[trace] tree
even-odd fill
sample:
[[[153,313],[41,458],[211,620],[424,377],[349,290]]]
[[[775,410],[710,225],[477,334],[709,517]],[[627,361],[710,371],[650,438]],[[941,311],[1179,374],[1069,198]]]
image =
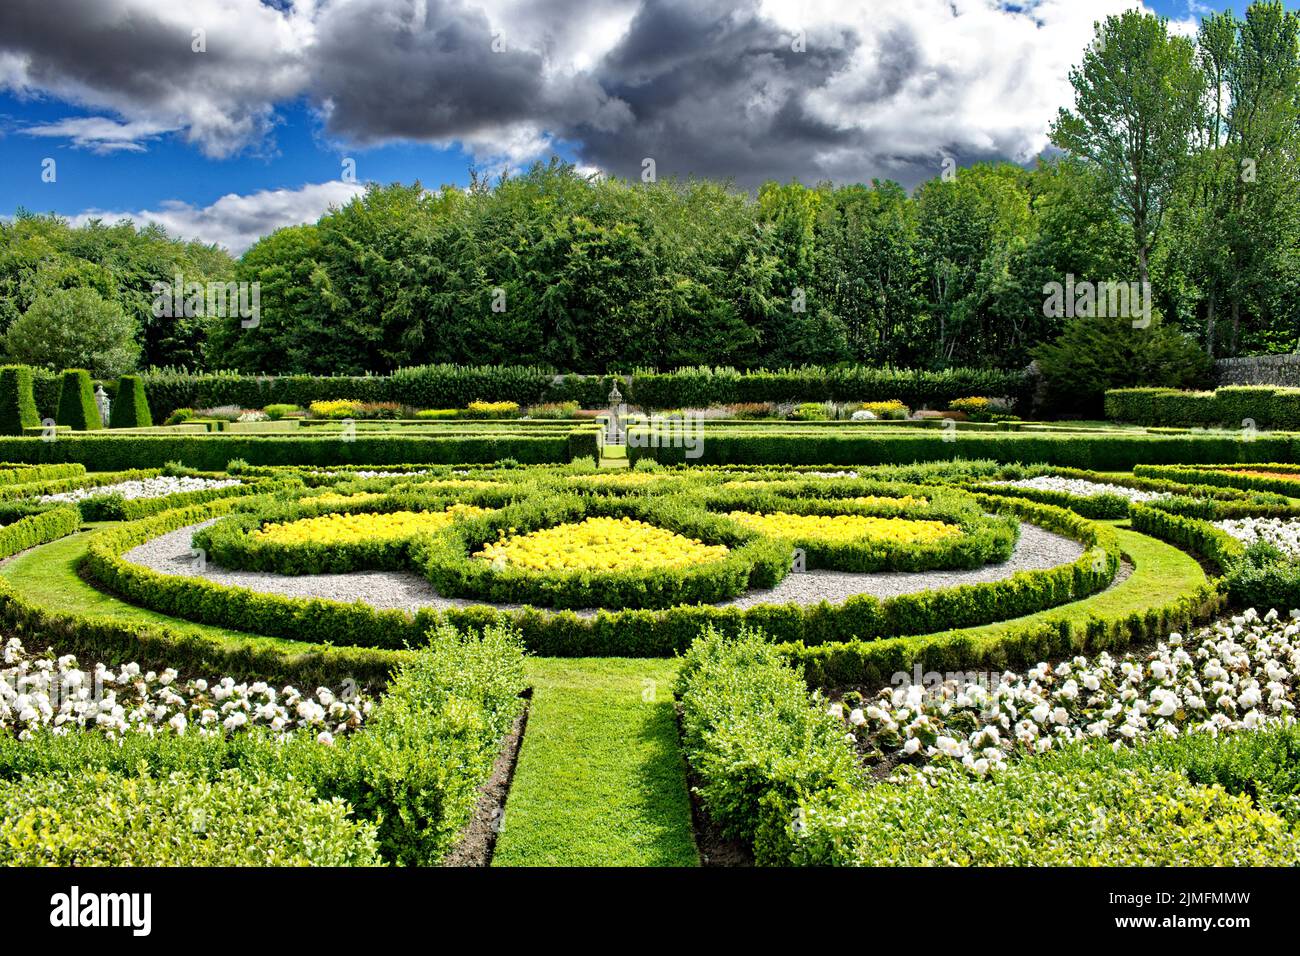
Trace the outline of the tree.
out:
[[[83,287],[70,289],[55,289],[42,293],[25,313],[13,323],[5,337],[6,350],[17,360],[25,364],[53,369],[84,367],[98,377],[112,377],[134,368],[140,352],[135,336],[135,328],[118,303],[106,300],[93,289]]]
[[[1094,165],[1101,173],[1111,195],[1131,226],[1140,282],[1150,282],[1149,254],[1160,232],[1165,207],[1189,158],[1189,137],[1200,112],[1205,81],[1190,40],[1169,35],[1167,19],[1132,10],[1109,18],[1097,28],[1095,42],[1085,50],[1082,64],[1069,72],[1075,95],[1074,110],[1061,109],[1050,134],[1053,143],[1070,154]]]
[[[1210,375],[1210,361],[1194,342],[1154,314],[1146,328],[1135,327],[1131,318],[1078,317],[1067,320],[1063,333],[1056,341],[1038,347],[1034,353],[1046,385],[1048,406],[1051,411],[1072,411],[1094,416],[1101,414],[1104,393],[1107,389],[1143,386],[1182,388],[1195,388],[1207,385]]]

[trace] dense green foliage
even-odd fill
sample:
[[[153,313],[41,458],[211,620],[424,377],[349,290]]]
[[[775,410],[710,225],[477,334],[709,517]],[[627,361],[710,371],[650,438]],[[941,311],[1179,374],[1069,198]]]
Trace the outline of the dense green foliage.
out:
[[[515,635],[497,627],[466,635],[444,627],[428,635],[420,650],[403,658],[385,694],[360,731],[324,746],[304,734],[284,743],[261,734],[208,738],[196,734],[128,739],[124,744],[93,733],[46,736],[28,742],[0,736],[0,804],[22,821],[44,819],[14,794],[25,790],[39,797],[68,784],[70,775],[85,776],[86,784],[71,788],[66,802],[51,805],[80,820],[97,806],[91,790],[146,813],[153,801],[163,810],[150,829],[137,823],[143,840],[128,842],[118,858],[108,845],[93,856],[93,841],[66,840],[69,854],[85,853],[85,859],[55,857],[53,861],[212,865],[254,862],[280,845],[291,851],[299,841],[319,843],[324,863],[375,863],[375,847],[383,863],[435,865],[452,845],[468,819],[503,739],[523,707],[523,652]],[[165,857],[169,831],[181,822],[168,811],[173,805],[191,826],[189,811],[206,809],[214,832],[229,832],[226,856],[196,840],[192,856]],[[132,824],[137,813],[101,823],[99,841],[122,842],[115,828]],[[37,833],[24,853],[56,852],[50,840]],[[248,809],[260,804],[260,825],[249,822]],[[344,823],[348,809],[361,823]]]
[[[44,291],[9,328],[4,341],[6,351],[19,362],[52,370],[83,365],[98,376],[112,376],[135,367],[139,354],[133,323],[117,302],[105,299],[91,286]]]
[[[1126,388],[1107,391],[1105,398],[1105,412],[1108,419],[1149,426],[1176,427],[1196,427],[1211,426],[1245,430],[1266,429],[1300,430],[1300,389],[1265,386],[1225,386],[1212,392],[1184,391],[1162,388]]]
[[[311,790],[294,781],[251,778],[231,770],[207,781],[179,772],[163,777],[118,775],[79,769],[71,773],[25,778],[0,784],[0,866],[348,866],[380,864],[373,825],[354,821],[343,800],[317,801]]]
[[[32,370],[25,366],[4,366],[0,371],[0,434],[22,435],[25,428],[40,426],[41,420],[35,403]]]
[[[111,402],[109,428],[121,428],[150,427],[153,423],[143,381],[138,375],[124,375],[119,380],[116,394]]]
[[[855,866],[1294,866],[1300,859],[1300,837],[1276,810],[1258,807],[1248,793],[1233,794],[1217,785],[1196,786],[1177,769],[1100,767],[1093,769],[1059,769],[1047,759],[1018,762],[989,782],[951,771],[933,785],[884,783],[839,794],[820,794],[798,806],[799,831],[788,830],[791,854],[778,862],[788,865]]]
[[[179,274],[185,283],[230,279],[234,260],[218,248],[174,240],[154,224],[138,230],[128,222],[108,226],[96,220],[76,229],[56,216],[36,216],[21,210],[13,221],[0,220],[0,333],[6,332],[39,301],[46,300],[46,322],[68,334],[67,342],[80,341],[80,327],[93,317],[75,312],[62,314],[67,300],[54,297],[61,290],[84,289],[94,292],[101,304],[95,310],[122,316],[142,365],[199,368],[208,320],[202,317],[167,317],[154,315],[155,283],[174,283]],[[96,366],[88,354],[75,358],[58,360],[52,367]],[[133,354],[131,363],[95,372],[110,375],[130,370],[136,360]],[[51,315],[49,305],[58,306]]]
[[[63,373],[62,382],[55,419],[57,425],[67,427],[77,431],[88,431],[102,429],[104,425],[99,408],[95,400],[90,373],[84,369],[69,369]]]

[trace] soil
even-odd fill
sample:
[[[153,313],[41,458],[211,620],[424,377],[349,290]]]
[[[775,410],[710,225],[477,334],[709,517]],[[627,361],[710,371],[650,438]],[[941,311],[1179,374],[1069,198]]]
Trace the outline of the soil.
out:
[[[687,783],[690,800],[695,842],[702,867],[742,867],[754,865],[753,854],[742,842],[725,838],[720,829],[710,818],[697,791],[699,780],[687,761]],[[682,734],[680,706],[676,708],[679,738]]]
[[[490,866],[497,839],[505,819],[505,809],[528,719],[531,690],[524,692],[525,707],[516,720],[509,734],[504,738],[490,777],[480,789],[480,796],[470,820],[460,833],[458,841],[440,865],[447,867],[485,867]]]

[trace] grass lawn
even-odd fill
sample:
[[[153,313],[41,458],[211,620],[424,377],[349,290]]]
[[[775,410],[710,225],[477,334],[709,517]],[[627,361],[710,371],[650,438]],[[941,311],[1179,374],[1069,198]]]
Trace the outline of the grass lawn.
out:
[[[0,567],[0,577],[17,590],[27,601],[57,613],[90,615],[135,623],[165,627],[172,631],[256,646],[272,646],[289,652],[312,652],[320,650],[320,645],[258,635],[186,621],[132,605],[93,587],[77,575],[77,566],[88,545],[89,533],[79,533],[30,550]]]
[[[1113,522],[1107,522],[1114,525],[1124,554],[1131,560],[1134,569],[1130,576],[1118,585],[1079,601],[1023,617],[953,632],[973,636],[990,636],[1008,628],[1037,622],[1066,620],[1081,623],[1092,617],[1111,619],[1123,618],[1134,612],[1141,613],[1153,604],[1167,602],[1180,593],[1190,593],[1209,579],[1195,558],[1173,546],[1154,538],[1127,529]]]
[[[658,659],[571,659],[533,658],[528,662],[534,693],[528,724],[494,859],[495,866],[697,866],[686,777],[670,693],[678,661]]]

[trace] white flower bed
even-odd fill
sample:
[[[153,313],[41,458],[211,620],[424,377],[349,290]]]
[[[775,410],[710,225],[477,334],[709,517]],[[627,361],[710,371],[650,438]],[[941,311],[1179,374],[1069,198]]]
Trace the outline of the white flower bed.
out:
[[[1106,494],[1118,496],[1134,502],[1145,502],[1168,496],[1162,493],[1151,492],[1110,483],[1099,482],[1048,475],[1031,478],[988,482],[992,485],[1009,486],[1053,492],[1060,492],[1082,497],[1095,497]]]
[[[318,476],[352,479],[399,478],[419,477],[431,474],[431,472],[426,470],[397,472],[391,471],[357,470],[359,471],[316,471],[312,473]]]
[[[115,484],[74,490],[66,492],[41,496],[39,501],[43,503],[75,503],[92,498],[108,496],[116,494],[127,500],[160,498],[178,493],[234,487],[242,484],[240,479],[210,479],[191,477],[174,477],[160,476],[136,481],[126,481]]]
[[[1187,637],[1174,633],[1147,655],[1117,659],[1104,652],[1091,660],[1081,656],[1053,667],[1043,662],[1023,674],[1005,673],[993,681],[937,681],[930,687],[914,684],[884,690],[865,706],[850,710],[840,703],[831,704],[829,713],[844,718],[849,738],[870,752],[899,756],[911,764],[960,765],[979,777],[1005,767],[1007,757],[1017,753],[1042,753],[1068,742],[1091,740],[1109,742],[1116,746],[1155,735],[1177,736],[1187,732],[1217,733],[1260,726],[1265,721],[1293,721],[1300,670],[1300,623],[1279,621],[1275,610],[1260,618],[1253,609]]]
[[[1248,517],[1240,519],[1231,519],[1217,522],[1216,526],[1248,546],[1261,540],[1275,547],[1291,560],[1300,559],[1300,522],[1295,519],[1265,518]]]
[[[219,681],[194,680],[178,683],[176,670],[142,672],[138,664],[127,664],[115,671],[100,663],[88,671],[80,669],[73,655],[54,658],[29,653],[16,637],[4,644],[0,678],[0,733],[16,733],[20,739],[29,739],[37,728],[47,728],[58,734],[90,728],[117,737],[133,733],[223,735],[262,727],[282,737],[305,732],[325,744],[360,727],[371,708],[371,701],[362,694],[319,688],[308,695],[289,685],[278,690],[263,682],[237,683],[229,676]]]

